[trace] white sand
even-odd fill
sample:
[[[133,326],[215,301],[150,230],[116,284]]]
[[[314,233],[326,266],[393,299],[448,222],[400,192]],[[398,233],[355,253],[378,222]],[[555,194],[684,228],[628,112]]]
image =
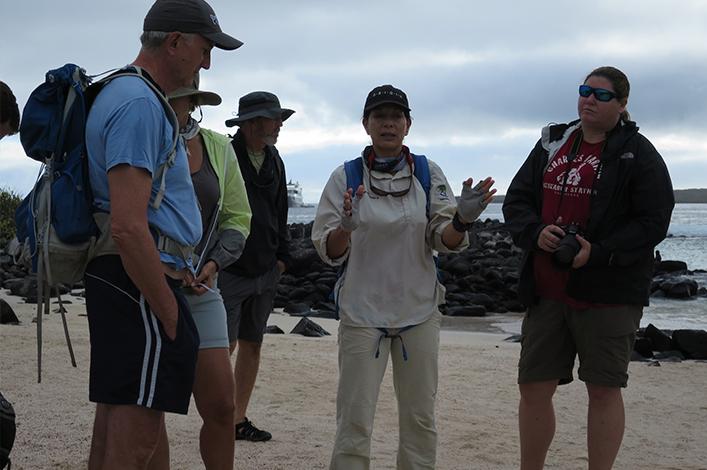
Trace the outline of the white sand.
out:
[[[36,324],[32,323],[36,308],[2,292],[0,296],[10,303],[22,322],[20,326],[0,326],[0,390],[17,410],[17,437],[12,452],[13,470],[58,469],[86,469],[95,406],[88,402],[89,348],[87,322],[82,298],[70,297],[67,316],[78,368],[71,367],[60,315],[44,315],[43,381],[37,384]],[[325,338],[308,338],[291,334],[266,336],[260,373],[248,415],[258,426],[272,432],[274,439],[266,443],[236,442],[236,469],[327,469],[335,427],[335,401],[337,378],[336,321],[313,319],[333,335]],[[436,419],[439,436],[437,469],[511,469],[519,467],[516,370],[519,345],[502,341],[507,335],[443,331]],[[661,367],[650,367],[643,363],[631,363],[629,388],[624,391],[627,414],[626,433],[615,469],[707,469],[707,364],[688,361],[681,363],[663,363]],[[557,433],[548,456],[546,468],[567,470],[587,468],[585,436],[586,394],[583,384],[578,381],[560,388],[555,398]],[[397,440],[397,415],[390,371],[383,382],[373,437],[372,469],[394,469]],[[203,469],[198,449],[199,418],[193,403],[187,416],[168,415],[173,469]],[[289,333],[299,319],[275,314],[269,321]],[[488,320],[477,321],[483,330]],[[466,320],[466,327],[473,327],[474,320]]]

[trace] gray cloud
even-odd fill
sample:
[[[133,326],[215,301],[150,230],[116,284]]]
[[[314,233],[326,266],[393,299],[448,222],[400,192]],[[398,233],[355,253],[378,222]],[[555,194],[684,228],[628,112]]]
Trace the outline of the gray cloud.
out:
[[[633,86],[628,108],[644,133],[664,155],[677,188],[704,186],[695,175],[704,174],[707,146],[704,128],[707,123],[707,65],[703,64],[707,49],[707,4],[702,1],[596,1],[589,5],[557,0],[476,2],[463,1],[427,2],[412,0],[329,2],[319,0],[243,2],[210,0],[224,30],[246,44],[236,52],[213,51],[211,69],[202,73],[202,88],[218,92],[225,101],[220,107],[203,109],[203,125],[225,133],[224,121],[237,109],[238,97],[257,89],[276,92],[284,105],[298,111],[285,125],[279,147],[286,161],[288,174],[303,185],[307,202],[315,202],[331,171],[344,160],[355,157],[367,140],[359,121],[366,94],[375,86],[389,82],[408,92],[415,122],[407,142],[415,152],[424,153],[441,164],[455,189],[466,175],[476,178],[494,175],[502,193],[537,139],[542,125],[576,119],[577,87],[589,71],[600,65],[616,65],[627,74]],[[150,1],[126,0],[110,2],[26,0],[0,4],[0,79],[9,83],[22,103],[48,70],[73,61],[95,74],[131,62],[137,54],[143,19]],[[18,165],[13,137],[0,144],[0,186],[17,184],[29,164]],[[26,181],[33,181],[36,170],[33,166]]]

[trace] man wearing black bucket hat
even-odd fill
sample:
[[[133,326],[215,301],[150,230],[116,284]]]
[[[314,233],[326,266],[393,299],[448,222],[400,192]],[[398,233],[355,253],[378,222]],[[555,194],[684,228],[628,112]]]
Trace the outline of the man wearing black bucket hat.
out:
[[[245,183],[252,212],[251,230],[241,257],[234,263],[222,270],[218,280],[228,315],[229,338],[231,355],[238,345],[234,375],[236,384],[235,402],[236,440],[267,441],[272,437],[270,433],[259,429],[247,419],[246,412],[258,372],[261,347],[267,320],[272,309],[279,275],[291,265],[287,220],[288,208],[285,169],[275,145],[282,125],[295,111],[281,107],[277,96],[269,92],[255,91],[240,98],[238,116],[225,122],[228,127],[240,126],[232,141]]]
[[[94,101],[87,123],[86,134],[91,182],[95,204],[104,212],[110,214],[110,228],[116,249],[93,260],[86,269],[86,300],[91,340],[89,399],[97,404],[88,469],[144,469],[156,449],[165,412],[187,414],[191,395],[199,346],[199,337],[181,286],[192,265],[189,252],[201,238],[201,219],[192,184],[185,149],[180,143],[169,171],[161,171],[171,162],[175,116],[154,91],[169,93],[192,83],[201,68],[210,68],[212,47],[234,50],[243,43],[221,31],[216,15],[204,0],[157,0],[146,15],[139,55],[128,68],[142,75],[146,80],[131,75],[116,77],[104,86]],[[179,253],[168,249],[169,244],[179,246]]]

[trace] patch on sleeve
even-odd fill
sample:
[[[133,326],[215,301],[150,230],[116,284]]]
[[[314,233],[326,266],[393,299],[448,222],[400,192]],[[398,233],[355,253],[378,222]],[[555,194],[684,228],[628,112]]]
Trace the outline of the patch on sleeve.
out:
[[[447,190],[445,185],[441,185],[437,187],[437,192],[440,196],[440,197],[448,199]]]

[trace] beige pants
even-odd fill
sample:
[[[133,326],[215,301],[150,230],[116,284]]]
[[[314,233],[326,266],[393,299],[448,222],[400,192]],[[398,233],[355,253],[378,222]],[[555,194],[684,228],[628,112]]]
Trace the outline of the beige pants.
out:
[[[337,432],[330,466],[330,470],[367,470],[370,466],[370,447],[375,411],[381,385],[389,355],[392,359],[394,388],[398,403],[399,423],[399,444],[397,458],[397,469],[402,470],[435,469],[437,434],[434,422],[434,409],[438,378],[438,359],[441,313],[437,310],[429,320],[401,333],[399,338],[381,338],[382,332],[376,328],[352,327],[341,324],[338,333],[340,374],[337,397]],[[398,334],[402,329],[387,329],[390,335]],[[403,358],[403,345],[408,359]],[[380,354],[375,358],[377,349]]]

